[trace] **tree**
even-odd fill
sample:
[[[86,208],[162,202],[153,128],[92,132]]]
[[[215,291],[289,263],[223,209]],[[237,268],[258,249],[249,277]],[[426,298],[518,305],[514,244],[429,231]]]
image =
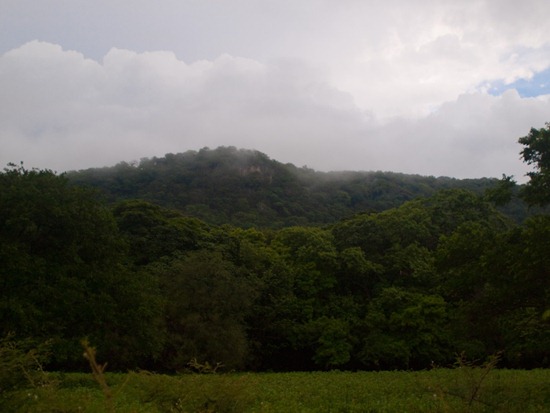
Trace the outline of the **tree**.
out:
[[[532,128],[527,136],[519,138],[518,142],[525,147],[520,153],[524,161],[529,165],[534,166],[534,170],[526,174],[531,179],[526,185],[523,192],[523,197],[529,205],[535,205],[544,206],[550,204],[550,123],[546,123],[546,127],[539,129]]]
[[[506,350],[505,359],[514,366],[533,367],[547,367],[550,359],[550,324],[543,319],[550,300],[550,257],[548,253],[550,246],[550,216],[542,215],[527,220],[523,226],[507,233],[498,243],[498,248],[489,250],[484,259],[489,278],[484,296],[481,296],[482,311],[487,314],[494,313],[492,322],[499,327],[497,344]]]
[[[369,368],[380,369],[393,369],[426,368],[433,362],[439,363],[448,362],[452,353],[451,349],[452,345],[448,333],[448,324],[447,303],[439,295],[430,295],[410,292],[400,288],[391,287],[382,290],[380,294],[371,302],[360,333],[361,349],[358,354],[360,361]]]
[[[98,200],[96,192],[70,185],[65,177],[46,170],[27,170],[22,166],[11,165],[0,176],[0,335],[12,332],[19,338],[32,337],[41,340],[53,339],[53,362],[56,368],[79,367],[82,359],[80,340],[87,335],[103,354],[117,355],[109,364],[134,368],[138,356],[150,356],[161,347],[156,329],[159,305],[156,301],[154,280],[136,276],[123,267],[126,249],[110,210]]]
[[[328,317],[324,316],[310,322],[305,328],[311,338],[312,346],[314,350],[314,354],[312,358],[316,365],[326,369],[343,366],[350,361],[353,348],[351,336],[350,325],[348,321],[341,318]]]
[[[496,185],[492,188],[488,188],[485,192],[485,199],[492,203],[496,206],[503,206],[511,202],[514,196],[514,191],[516,188],[516,183],[512,176],[508,176],[503,173],[502,179],[498,181]]]
[[[341,268],[337,251],[334,246],[332,234],[328,231],[318,228],[291,227],[278,231],[271,243],[271,248],[280,255],[280,262],[273,270],[272,285],[266,288],[263,295],[268,293],[270,322],[262,331],[262,336],[274,338],[277,343],[276,347],[267,342],[271,357],[264,363],[270,368],[289,370],[340,367],[350,362],[352,350],[351,332],[356,310],[353,300],[338,295],[338,273]],[[357,251],[361,256],[352,257],[362,261],[364,272],[370,272],[361,251]]]
[[[169,256],[178,251],[198,250],[210,241],[210,226],[195,218],[187,217],[175,210],[170,210],[142,200],[128,200],[117,203],[114,207],[113,211],[119,230],[128,240],[130,256],[136,265],[145,265],[155,261],[164,256]]]
[[[199,250],[162,260],[151,265],[148,271],[159,279],[166,302],[165,315],[167,330],[167,339],[163,357],[163,367],[173,370],[185,369],[189,360],[196,359],[201,363],[207,362],[213,365],[220,363],[230,369],[244,367],[248,353],[248,345],[244,321],[254,300],[254,291],[247,279],[239,276],[236,266],[224,258],[221,253],[204,250]]]
[[[297,297],[311,303],[319,303],[336,284],[335,270],[337,266],[337,253],[334,247],[331,233],[318,228],[290,227],[279,231],[272,243],[272,247],[279,252],[291,269],[294,285],[294,292]],[[317,309],[318,305],[312,306]]]
[[[450,304],[452,320],[450,325],[457,350],[466,352],[469,357],[483,357],[504,349],[503,361],[510,367],[542,367],[547,365],[549,357],[550,329],[544,317],[550,297],[550,260],[548,256],[550,225],[550,217],[544,215],[528,219],[523,226],[501,231],[480,222],[463,223],[453,234],[442,238],[436,253],[436,262],[441,281],[441,294]]]

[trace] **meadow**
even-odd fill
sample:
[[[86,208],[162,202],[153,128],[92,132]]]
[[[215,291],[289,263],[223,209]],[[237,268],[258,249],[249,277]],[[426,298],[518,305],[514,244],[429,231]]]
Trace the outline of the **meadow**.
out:
[[[2,393],[0,407],[4,412],[149,412],[237,412],[241,413],[300,412],[350,412],[523,412],[550,412],[550,370],[505,370],[463,366],[455,369],[438,369],[414,372],[395,371],[389,372],[329,372],[198,374],[165,375],[146,372],[106,373],[95,377],[86,373],[43,373],[41,382]]]

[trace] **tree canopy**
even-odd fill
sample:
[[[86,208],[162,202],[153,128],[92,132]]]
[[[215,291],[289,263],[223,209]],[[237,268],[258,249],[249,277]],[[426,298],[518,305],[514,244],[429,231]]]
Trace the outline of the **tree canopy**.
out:
[[[411,188],[422,183],[413,179],[404,187],[386,176],[374,174],[368,186],[355,175],[343,181],[305,169],[282,166],[262,156],[229,148],[219,151],[202,151],[143,161],[139,166],[118,165],[116,175],[107,169],[95,187],[77,184],[78,178],[11,165],[0,174],[0,334],[50,342],[52,357],[47,366],[58,369],[77,369],[83,366],[79,341],[87,337],[113,369],[147,368],[158,371],[181,371],[198,364],[221,365],[228,369],[272,370],[367,369],[425,369],[433,363],[450,366],[458,352],[473,358],[482,358],[501,351],[503,366],[529,368],[550,366],[550,326],[548,318],[550,295],[550,220],[547,214],[533,214],[519,224],[496,207],[512,187],[510,179],[492,191],[440,187],[418,197]],[[543,147],[533,144],[541,154],[525,155],[541,164],[538,172],[547,174]]]
[[[519,139],[519,143],[525,146],[520,154],[526,164],[533,166],[534,170],[528,173],[529,181],[524,189],[523,196],[530,205],[535,205],[544,206],[550,204],[550,124],[546,123],[546,127],[538,129],[532,128],[528,135]]]
[[[55,349],[53,362],[62,365],[79,365],[81,351],[79,341],[86,336],[99,346],[105,354],[117,355],[117,360],[122,364],[143,356],[149,357],[161,348],[155,333],[159,307],[158,297],[154,297],[155,282],[145,277],[137,277],[125,268],[126,248],[110,209],[99,199],[95,191],[69,185],[68,180],[47,170],[27,170],[23,167],[13,165],[0,174],[0,221],[2,225],[0,233],[0,322],[1,334],[13,333],[20,337],[51,340]]]
[[[233,147],[222,147],[215,149],[204,148],[200,150],[143,159],[139,162],[130,164],[124,162],[109,168],[97,168],[67,173],[71,183],[99,189],[110,202],[137,199],[144,200],[197,218],[210,224],[218,225],[229,224],[241,227],[282,228],[290,226],[330,224],[358,213],[369,212],[379,212],[399,206],[408,201],[421,197],[428,197],[443,189],[463,189],[479,194],[494,187],[498,179],[456,179],[445,177],[428,177],[387,172],[319,172],[311,169],[278,162],[257,151],[237,149]],[[500,209],[519,223],[532,213],[521,199],[515,198],[508,203],[499,200]]]

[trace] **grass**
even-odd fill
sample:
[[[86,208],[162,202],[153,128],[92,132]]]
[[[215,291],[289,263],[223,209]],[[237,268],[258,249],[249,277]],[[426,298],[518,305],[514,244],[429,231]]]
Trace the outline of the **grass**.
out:
[[[84,356],[89,361],[91,373],[48,373],[43,370],[37,352],[6,339],[0,343],[0,412],[58,413],[71,412],[106,413],[155,413],[159,412],[236,413],[267,413],[278,412],[293,413],[324,412],[328,413],[437,412],[464,412],[468,413],[489,412],[521,413],[550,412],[550,370],[496,370],[498,355],[479,366],[459,358],[456,368],[413,372],[374,372],[252,373],[217,374],[218,367],[191,361],[192,370],[210,374],[186,374],[171,376],[144,372],[106,373],[106,364],[97,363],[94,349],[84,342]]]
[[[1,411],[26,412],[236,412],[242,413],[251,412],[265,413],[274,412],[332,412],[336,413],[383,412],[550,412],[550,370],[519,371],[515,370],[492,370],[487,373],[481,368],[463,367],[455,369],[440,369],[416,372],[356,372],[225,374],[191,374],[172,376],[135,372],[124,374],[102,373],[110,393],[105,392],[91,374],[75,373],[48,373],[46,383],[38,387],[11,390],[2,394]],[[106,398],[106,394],[111,394],[111,399]],[[471,397],[475,389],[475,400]]]

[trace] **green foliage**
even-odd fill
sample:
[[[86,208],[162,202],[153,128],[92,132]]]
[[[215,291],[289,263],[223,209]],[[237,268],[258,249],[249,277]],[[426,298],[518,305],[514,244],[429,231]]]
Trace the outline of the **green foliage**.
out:
[[[495,179],[460,180],[443,177],[438,178],[379,172],[335,172],[323,173],[278,162],[257,151],[239,150],[233,147],[220,147],[216,149],[204,149],[176,154],[167,154],[161,158],[143,159],[136,164],[121,163],[111,168],[90,169],[67,174],[72,183],[99,188],[110,201],[141,199],[193,216],[213,225],[231,224],[242,227],[282,228],[292,226],[331,224],[343,218],[367,211],[378,212],[397,207],[408,201],[421,197],[429,197],[441,190],[462,188],[480,194],[498,183]],[[517,220],[522,221],[529,213],[527,206],[515,198],[511,203],[501,208]]]
[[[18,341],[14,339],[13,335],[8,335],[0,339],[0,396],[2,397],[7,393],[16,389],[32,387],[38,387],[47,381],[43,369],[43,365],[47,360],[49,356],[47,343],[37,346],[29,340],[23,341]]]
[[[317,412],[415,412],[419,413],[452,412],[534,413],[547,411],[550,404],[549,370],[514,371],[464,365],[457,368],[415,372],[379,372],[271,373],[227,375],[223,374],[166,376],[144,372],[123,374],[106,374],[106,379],[113,391],[118,392],[114,402],[115,412],[240,412],[288,413]],[[13,400],[21,395],[13,392],[5,407],[5,411],[40,412],[105,412],[104,396],[97,385],[91,381],[84,383],[81,377],[76,377],[83,385],[75,386],[74,374],[66,374],[54,390],[42,388],[33,390],[29,398],[25,392],[19,405]]]
[[[463,225],[452,235],[443,239],[437,252],[437,266],[441,275],[443,295],[453,304],[455,320],[452,325],[459,345],[464,349],[475,343],[477,348],[469,347],[468,352],[477,356],[504,350],[503,360],[511,366],[546,366],[549,359],[548,348],[549,330],[542,317],[550,297],[548,279],[550,264],[547,257],[549,234],[548,217],[542,216],[528,220],[523,227],[501,232],[477,222]]]
[[[406,191],[393,174],[360,174],[322,175],[308,169],[279,164],[256,152],[224,148],[169,156],[116,167],[122,181],[113,180],[108,169],[94,177],[109,187],[130,188],[111,208],[93,191],[70,184],[65,176],[13,166],[0,175],[0,260],[0,333],[51,341],[52,358],[47,366],[63,370],[84,368],[79,341],[87,336],[102,360],[110,360],[111,369],[142,368],[172,372],[217,365],[229,370],[425,369],[435,362],[449,366],[455,352],[465,351],[480,359],[502,349],[502,364],[508,367],[539,367],[549,365],[550,332],[548,324],[550,223],[545,215],[528,218],[520,227],[494,208],[495,196],[481,195],[486,184],[477,183],[477,193],[455,188],[441,190],[428,197],[407,200],[417,192],[430,193],[430,189],[413,178],[406,180]],[[380,212],[367,211],[333,222],[374,200],[378,206],[400,205]],[[204,218],[224,225],[208,224],[188,214],[193,208],[215,214]],[[324,227],[302,225],[308,222],[332,222]],[[278,229],[249,228],[256,223]],[[240,222],[244,227],[231,227],[227,222]],[[138,192],[143,199],[128,199]],[[277,228],[291,222],[298,225]]]
[[[345,365],[350,361],[353,348],[352,341],[352,336],[349,323],[345,319],[323,316],[309,322],[304,328],[311,342],[313,349],[312,361],[319,367],[325,369],[337,368]]]
[[[430,388],[446,407],[450,405],[450,399],[458,400],[462,405],[459,410],[467,412],[490,411],[511,411],[512,409],[507,400],[503,400],[500,394],[492,389],[488,389],[488,384],[491,375],[497,366],[500,360],[499,354],[489,356],[486,361],[481,364],[467,360],[465,354],[461,353],[457,358],[455,365],[456,372],[453,383],[444,387],[439,383],[434,384],[434,388]]]
[[[538,129],[532,128],[527,136],[519,138],[518,142],[524,146],[521,155],[525,163],[533,166],[534,170],[527,174],[530,179],[524,189],[523,196],[529,205],[538,205],[543,206],[550,203],[550,126],[548,123],[545,128]]]
[[[388,288],[383,290],[371,303],[364,321],[362,343],[360,358],[366,366],[376,369],[404,369],[426,367],[434,362],[438,363],[448,360],[452,349],[449,333],[446,327],[448,323],[447,304],[440,296],[419,294],[396,288]]]
[[[336,267],[336,251],[333,245],[330,232],[315,228],[292,227],[284,229],[278,232],[271,245],[280,254],[291,269],[294,286],[294,292],[300,297],[306,299],[321,298],[324,293],[336,284],[336,280],[333,274]]]
[[[498,231],[481,222],[466,222],[458,227],[451,235],[441,237],[436,253],[436,265],[441,281],[441,290],[445,297],[455,302],[473,299],[484,286],[487,281],[485,272],[482,266],[482,258],[487,251],[493,248],[498,236]]]
[[[50,354],[49,343],[37,343],[31,340],[16,340],[11,333],[0,339],[0,411],[28,411],[22,407],[36,399],[38,391],[47,394],[56,389],[57,381],[48,375],[43,369],[44,364],[48,361]]]
[[[135,276],[124,267],[125,247],[109,209],[98,199],[95,192],[69,185],[67,179],[50,171],[27,170],[22,167],[13,167],[0,174],[0,220],[2,227],[0,234],[0,334],[13,332],[17,338],[31,337],[52,342],[52,364],[61,367],[81,367],[79,340],[86,335],[105,350],[119,353],[119,361],[133,363],[144,355],[150,356],[159,349],[155,320],[158,315],[158,303],[152,292],[155,288],[153,280]],[[145,340],[138,344],[132,336]]]
[[[550,325],[544,322],[543,315],[550,301],[550,260],[548,256],[548,248],[550,248],[550,216],[540,216],[528,220],[522,228],[508,233],[501,241],[497,248],[491,250],[487,253],[486,264],[489,281],[484,299],[479,300],[486,309],[485,312],[493,315],[492,323],[497,325],[502,340],[507,351],[504,355],[514,366],[549,366],[550,360],[549,344],[550,340]]]
[[[381,279],[381,274],[384,268],[381,264],[375,263],[368,259],[364,251],[360,247],[355,246],[345,248],[339,252],[338,257],[339,268],[338,269],[338,290],[340,294],[347,295],[358,295],[364,298],[372,298],[374,287]]]
[[[243,367],[248,352],[244,321],[254,298],[254,291],[247,278],[239,277],[236,267],[217,252],[200,251],[192,252],[156,263],[147,270],[160,280],[162,290],[166,298],[165,317],[168,336],[163,356],[165,367],[176,370],[183,370],[189,361],[194,358],[214,365],[219,362],[231,369]]]
[[[126,238],[130,247],[130,255],[137,265],[145,265],[155,261],[165,256],[169,256],[178,251],[196,250],[207,245],[210,241],[209,227],[197,219],[184,216],[180,213],[141,200],[127,200],[114,205],[113,213],[120,231]]]
[[[514,191],[517,185],[512,176],[507,176],[503,174],[502,178],[494,188],[488,188],[485,192],[485,198],[497,206],[502,206],[510,203],[514,196]]]

